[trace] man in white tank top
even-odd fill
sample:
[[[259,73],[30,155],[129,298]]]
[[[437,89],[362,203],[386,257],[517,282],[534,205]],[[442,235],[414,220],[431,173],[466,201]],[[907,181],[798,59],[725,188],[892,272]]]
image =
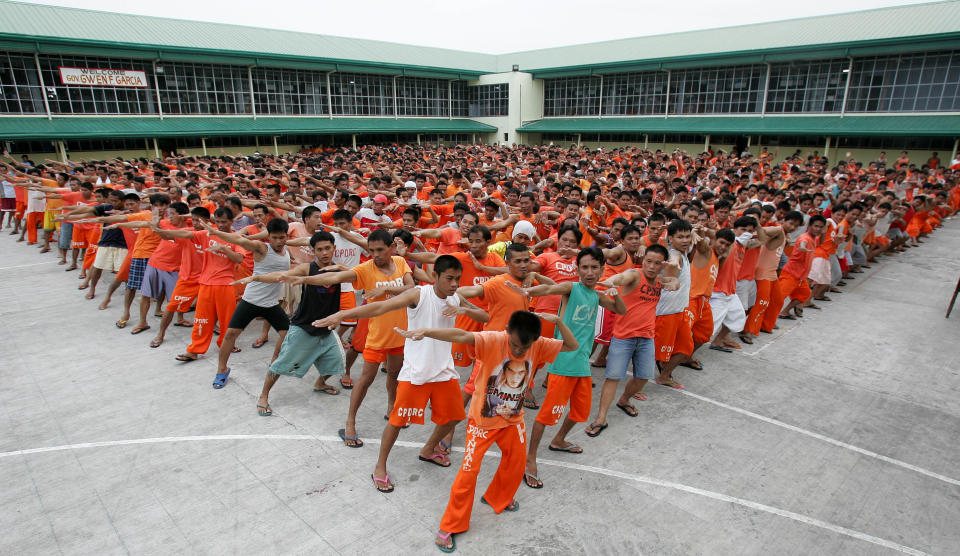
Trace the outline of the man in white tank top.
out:
[[[459,375],[455,370],[450,344],[434,339],[406,338],[403,364],[398,376],[396,400],[382,435],[379,458],[371,478],[379,492],[392,492],[394,488],[386,468],[389,452],[397,439],[401,428],[411,423],[423,424],[427,404],[431,406],[431,419],[437,426],[421,450],[418,459],[443,467],[451,466],[449,458],[437,449],[439,441],[455,427],[465,416],[459,385]],[[313,323],[316,327],[334,328],[347,318],[372,318],[406,306],[408,330],[432,328],[454,328],[456,315],[464,314],[480,322],[489,321],[489,315],[456,294],[462,274],[462,266],[459,260],[449,255],[441,255],[434,264],[435,284],[418,286],[385,301],[370,303],[357,308],[339,312]]]

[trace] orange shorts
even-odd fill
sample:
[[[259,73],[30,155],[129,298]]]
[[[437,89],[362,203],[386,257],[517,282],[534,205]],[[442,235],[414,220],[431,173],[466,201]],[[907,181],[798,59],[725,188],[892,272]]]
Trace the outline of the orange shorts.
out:
[[[183,313],[188,311],[198,295],[200,287],[199,282],[179,280],[176,284],[170,297],[170,301],[165,309],[166,311]]]
[[[807,280],[797,278],[787,273],[781,273],[779,280],[782,295],[791,299],[803,302],[810,298],[812,293]]]
[[[357,307],[356,298],[356,293],[352,290],[347,292],[341,292],[340,303],[340,311],[346,311]],[[346,319],[340,322],[342,326],[356,326],[358,322],[357,319]]]
[[[687,317],[687,325],[691,331],[692,341],[696,344],[702,344],[708,342],[713,334],[713,319],[712,310],[707,297],[700,296],[691,300],[690,304],[684,312]],[[692,354],[692,347],[690,351],[688,355]]]
[[[473,344],[469,344],[453,343],[451,349],[452,354],[455,366],[463,367],[467,367],[473,364],[475,359],[475,350]]]
[[[660,315],[656,317],[655,326],[655,345],[656,349],[655,360],[663,362],[668,361],[674,353],[681,353],[687,355],[691,355],[693,351],[693,342],[691,329],[685,312],[666,315]]]
[[[372,363],[381,363],[386,361],[388,355],[403,355],[404,346],[395,347],[380,349],[375,349],[365,348],[362,353],[364,361]]]
[[[355,329],[351,342],[351,348],[356,352],[361,353],[364,351],[369,323],[369,319],[360,319]]]
[[[592,390],[592,378],[588,376],[569,376],[548,374],[546,394],[541,403],[541,407],[536,417],[536,421],[547,426],[554,426],[561,420],[568,402],[570,407],[568,417],[575,422],[585,422],[589,417],[591,408]]]
[[[612,332],[618,315],[613,311],[602,308],[599,309],[602,315],[600,322],[600,329],[598,334],[596,334],[595,343],[609,347],[612,336]]]
[[[424,424],[424,419],[426,408],[429,402],[431,413],[431,421],[438,425],[442,425],[452,421],[460,421],[466,417],[458,379],[452,379],[446,381],[425,383],[421,385],[414,385],[406,380],[398,382],[394,408],[389,417],[389,424],[400,427],[410,424]]]

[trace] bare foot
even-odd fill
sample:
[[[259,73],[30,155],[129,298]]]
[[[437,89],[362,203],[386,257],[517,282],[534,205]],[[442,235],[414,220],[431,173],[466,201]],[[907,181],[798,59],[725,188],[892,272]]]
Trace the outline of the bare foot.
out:
[[[110,298],[106,298],[98,307],[99,310],[106,310],[108,307],[110,302]]]

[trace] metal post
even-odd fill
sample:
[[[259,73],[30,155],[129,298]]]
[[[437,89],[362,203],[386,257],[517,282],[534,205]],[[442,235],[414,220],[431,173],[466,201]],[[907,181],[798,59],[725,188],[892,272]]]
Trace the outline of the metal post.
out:
[[[157,140],[156,138],[153,138],[153,145],[155,154],[155,158],[159,159],[161,158]]]
[[[352,144],[352,149],[355,150],[357,149],[357,136],[356,134],[352,134],[351,136]]]
[[[771,68],[772,64],[768,62],[766,64],[767,69],[763,92],[761,112],[761,118],[765,115],[766,111],[766,107],[768,96],[769,86],[771,74]]]
[[[279,156],[279,151],[277,139],[277,136],[273,136],[273,140],[274,152],[275,156]]]
[[[582,134],[577,134],[577,146],[580,147],[581,145]]]
[[[954,143],[953,149],[951,154],[950,163],[952,166],[952,162],[957,158],[958,149],[960,149],[960,138],[957,138]]]
[[[476,144],[476,135],[475,133],[471,133],[471,144]],[[956,147],[955,145],[954,152],[954,157],[955,159]]]
[[[419,134],[416,135],[417,144],[418,146],[421,145],[421,135]]]
[[[600,77],[599,99],[598,106],[598,117],[602,117],[603,113],[602,111],[603,99],[603,74],[601,74]]]
[[[46,113],[48,120],[52,120],[52,117],[47,92],[44,81],[39,60],[39,55],[35,51],[34,56],[36,68],[38,75],[41,90]]]
[[[712,135],[708,134],[706,136],[705,134],[705,139],[703,151],[706,152],[710,149],[709,148],[711,136]]]
[[[669,116],[670,89],[671,81],[671,70],[665,70],[667,73],[667,79],[665,93],[665,110],[664,115],[665,117]]]
[[[398,119],[398,105],[397,82],[397,76],[392,76],[393,100],[393,107],[394,115],[395,119]]]
[[[62,140],[58,140],[57,143],[58,151],[61,158],[61,162],[66,163],[68,159],[66,151],[64,142]]]
[[[205,138],[206,137],[201,137],[202,151],[204,156],[207,156],[208,154]]]
[[[248,66],[248,76],[249,88],[251,99],[251,109],[253,120],[257,118],[256,106],[254,92],[254,86],[252,76],[252,66]]]
[[[847,77],[843,97],[840,115],[841,119],[844,117],[851,80],[853,67],[853,57],[849,57],[849,65],[847,71]]]
[[[644,134],[644,150],[648,150],[648,146],[649,134]]]
[[[824,155],[822,155],[826,158],[829,158],[829,151],[831,143],[831,137],[827,135],[824,150]]]
[[[452,84],[453,80],[448,80],[448,120],[453,118],[452,110],[453,106],[452,95]]]
[[[328,115],[331,120],[333,118],[332,105],[332,94],[330,76],[332,72],[326,72],[326,87],[328,110]]]
[[[156,99],[159,118],[161,120],[163,120],[164,116],[162,108],[162,104],[159,91],[159,86],[157,76],[157,59],[152,61],[153,74],[153,78],[155,86],[154,89]]]
[[[746,150],[750,151],[749,150],[751,145],[752,136],[748,135],[747,137]]]

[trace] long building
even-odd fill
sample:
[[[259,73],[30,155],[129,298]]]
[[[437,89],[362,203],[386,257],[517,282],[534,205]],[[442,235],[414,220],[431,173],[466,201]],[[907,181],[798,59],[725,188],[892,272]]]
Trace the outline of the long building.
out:
[[[960,132],[960,0],[938,2],[724,28],[643,37],[496,55],[260,28],[111,13],[0,1],[0,139],[8,153],[39,158],[153,157],[173,151],[194,154],[289,152],[318,146],[399,143],[583,144],[592,147],[630,145],[695,153],[706,149],[769,150],[780,158],[797,152],[872,161],[883,150],[893,159],[903,149],[918,161],[935,152],[956,157]]]

